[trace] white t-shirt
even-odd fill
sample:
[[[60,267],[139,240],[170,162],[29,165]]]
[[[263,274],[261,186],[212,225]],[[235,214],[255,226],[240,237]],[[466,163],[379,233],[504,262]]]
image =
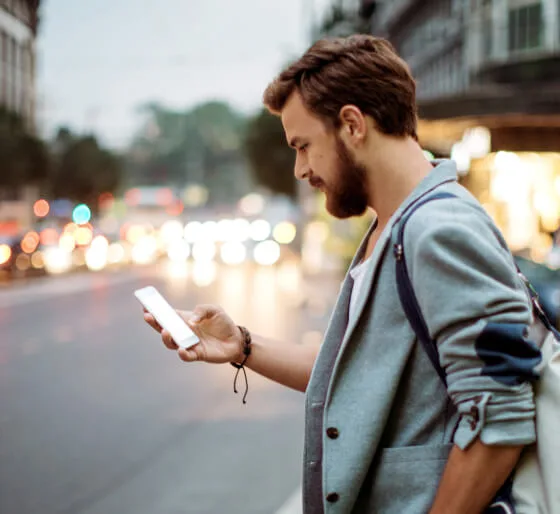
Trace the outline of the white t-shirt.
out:
[[[353,280],[353,286],[350,300],[349,311],[349,320],[353,320],[356,313],[357,301],[360,295],[361,290],[364,286],[364,280],[368,267],[371,262],[371,255],[370,257],[356,266],[351,270],[350,269],[350,274]]]

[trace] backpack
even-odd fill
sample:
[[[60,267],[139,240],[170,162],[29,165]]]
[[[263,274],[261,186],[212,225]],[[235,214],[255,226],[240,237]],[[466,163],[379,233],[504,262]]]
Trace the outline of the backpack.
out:
[[[537,292],[517,268],[518,273],[527,288],[533,308],[534,320],[543,335],[540,347],[542,358],[538,371],[540,377],[533,385],[535,395],[537,443],[525,448],[514,472],[511,485],[511,496],[514,502],[514,509],[517,514],[560,514],[560,335],[545,314],[540,305]],[[453,193],[441,192],[429,195],[434,190],[430,190],[410,205],[396,221],[392,229],[392,242],[396,265],[396,275],[399,298],[406,316],[417,337],[442,381],[446,386],[446,375],[440,365],[436,341],[431,339],[427,325],[421,311],[408,273],[404,251],[404,232],[407,220],[420,207],[428,202],[446,198],[458,198]],[[498,495],[487,512],[513,513],[512,507]]]

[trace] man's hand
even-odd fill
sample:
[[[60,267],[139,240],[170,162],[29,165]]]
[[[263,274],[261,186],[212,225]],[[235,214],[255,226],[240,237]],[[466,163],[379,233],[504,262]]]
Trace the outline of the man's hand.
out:
[[[433,505],[429,514],[480,514],[487,508],[498,491],[507,479],[519,459],[523,446],[487,446],[478,439],[464,451],[455,445],[451,452]]]
[[[202,361],[212,363],[240,362],[243,358],[243,337],[239,329],[232,320],[220,307],[212,305],[202,305],[196,307],[194,311],[177,311],[197,336],[201,342],[187,349],[179,348],[169,333],[161,328],[150,313],[144,312],[144,319],[153,328],[161,334],[164,345],[171,350],[178,350],[179,357],[186,362]]]

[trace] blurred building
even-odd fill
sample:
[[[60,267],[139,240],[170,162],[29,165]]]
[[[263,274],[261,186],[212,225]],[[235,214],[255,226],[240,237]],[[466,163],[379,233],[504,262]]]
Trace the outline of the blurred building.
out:
[[[313,20],[312,40],[321,37],[344,37],[356,33],[368,33],[371,19],[379,2],[376,0],[333,0],[329,7],[324,12],[320,20]]]
[[[0,0],[0,105],[10,111],[18,113],[22,116],[30,128],[35,127],[35,42],[38,19],[38,11],[40,0]]]
[[[371,21],[371,32],[388,38],[411,67],[416,78],[420,120],[419,135],[422,145],[436,155],[451,156],[457,160],[464,182],[482,202],[498,223],[514,251],[527,250],[534,259],[544,260],[553,241],[551,235],[558,229],[560,214],[560,0],[379,0]]]
[[[0,108],[19,114],[31,132],[35,131],[35,112],[36,108],[35,95],[35,44],[38,21],[38,12],[40,0],[0,0]],[[35,187],[0,189],[0,233],[16,232],[32,223],[33,216],[32,205],[37,196]]]

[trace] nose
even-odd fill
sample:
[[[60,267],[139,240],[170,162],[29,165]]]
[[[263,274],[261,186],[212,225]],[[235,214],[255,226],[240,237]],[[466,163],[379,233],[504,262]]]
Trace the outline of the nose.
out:
[[[294,174],[297,180],[302,180],[307,179],[310,173],[309,165],[302,159],[299,154],[296,157],[294,170]]]

